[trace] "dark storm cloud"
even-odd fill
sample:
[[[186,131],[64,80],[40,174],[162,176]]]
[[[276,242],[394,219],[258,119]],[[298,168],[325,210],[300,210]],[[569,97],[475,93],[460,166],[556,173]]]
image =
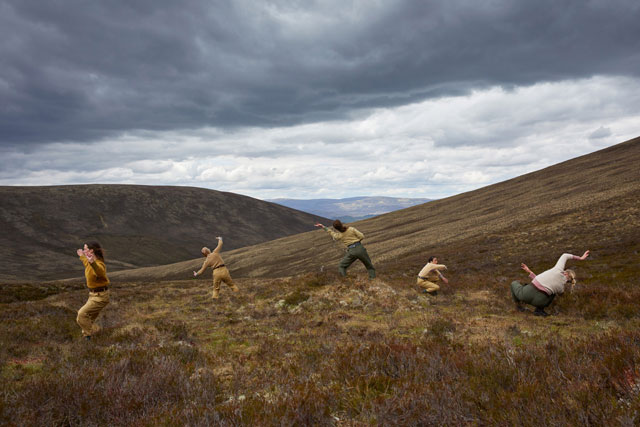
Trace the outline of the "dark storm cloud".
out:
[[[91,141],[136,130],[183,130],[209,126],[279,126],[345,117],[362,108],[395,106],[429,98],[458,94],[496,84],[509,87],[596,75],[639,75],[640,65],[640,4],[636,0],[500,1],[474,2],[460,0],[413,2],[350,2],[157,1],[74,1],[0,0],[0,142],[6,146],[58,141]]]

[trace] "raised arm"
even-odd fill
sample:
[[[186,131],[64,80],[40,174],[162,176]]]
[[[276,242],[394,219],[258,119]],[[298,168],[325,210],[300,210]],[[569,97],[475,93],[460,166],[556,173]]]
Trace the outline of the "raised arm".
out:
[[[95,258],[94,261],[90,263],[90,265],[96,274],[97,277],[102,279],[106,279],[106,270],[104,264],[105,263],[99,263],[95,261]]]
[[[97,277],[102,279],[106,279],[106,269],[103,263],[96,262],[96,258],[93,249],[78,249],[77,253],[83,263],[83,264],[91,266]]]
[[[218,243],[216,247],[213,252],[215,253],[219,253],[220,252],[223,245],[223,241],[222,237],[219,236],[215,238],[218,240]]]
[[[571,259],[578,260],[583,260],[587,258],[589,254],[590,250],[587,250],[581,257],[567,253],[562,254],[560,258],[558,260],[555,266],[563,270],[565,269],[566,262]]]

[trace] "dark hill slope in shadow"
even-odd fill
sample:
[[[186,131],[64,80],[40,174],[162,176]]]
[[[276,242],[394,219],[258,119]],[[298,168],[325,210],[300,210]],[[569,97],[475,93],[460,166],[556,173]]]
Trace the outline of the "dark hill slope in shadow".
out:
[[[551,267],[562,252],[591,249],[596,257],[612,257],[612,266],[637,262],[640,243],[640,137],[612,147],[484,188],[355,223],[358,229],[367,235],[364,242],[380,274],[401,274],[412,279],[431,254],[438,255],[454,275],[486,275],[487,279],[501,274],[518,275],[520,262],[527,262],[534,271]],[[317,230],[227,252],[223,256],[236,277],[269,277],[288,276],[322,269],[335,269],[343,251],[323,231]],[[188,277],[191,270],[199,267],[201,259],[153,268],[118,272],[111,276],[114,281],[175,279]],[[362,266],[358,262],[350,269],[350,274],[364,273]]]
[[[0,256],[2,260],[0,279],[48,280],[78,275],[80,270],[74,248],[91,239],[98,239],[107,250],[107,258],[110,271],[178,262],[196,257],[202,245],[215,245],[215,235],[225,236],[225,250],[256,244],[313,229],[313,223],[322,218],[278,205],[236,194],[189,187],[114,185],[73,185],[68,186],[18,187],[0,187]]]

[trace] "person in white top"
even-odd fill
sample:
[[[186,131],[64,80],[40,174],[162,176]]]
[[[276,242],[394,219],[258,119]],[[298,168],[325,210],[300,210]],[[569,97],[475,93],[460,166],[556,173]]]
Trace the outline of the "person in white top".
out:
[[[549,315],[543,309],[551,304],[556,295],[564,293],[565,289],[565,284],[570,283],[570,290],[571,292],[576,282],[576,276],[574,271],[569,269],[565,269],[566,262],[571,259],[578,260],[585,260],[588,256],[590,251],[588,250],[580,257],[566,253],[560,257],[554,267],[536,276],[523,262],[521,268],[528,273],[532,283],[524,285],[517,281],[511,282],[511,292],[518,310],[523,311],[522,303],[533,305],[536,309],[534,315],[545,316]]]

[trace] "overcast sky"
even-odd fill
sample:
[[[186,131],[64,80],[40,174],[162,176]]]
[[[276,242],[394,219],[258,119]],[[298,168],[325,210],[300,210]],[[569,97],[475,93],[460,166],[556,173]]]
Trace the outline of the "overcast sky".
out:
[[[337,198],[365,195],[439,198],[474,189],[604,148],[640,135],[640,2],[636,0],[496,0],[384,1],[126,0],[0,0],[0,185],[31,185],[101,183],[196,186],[266,198]]]

